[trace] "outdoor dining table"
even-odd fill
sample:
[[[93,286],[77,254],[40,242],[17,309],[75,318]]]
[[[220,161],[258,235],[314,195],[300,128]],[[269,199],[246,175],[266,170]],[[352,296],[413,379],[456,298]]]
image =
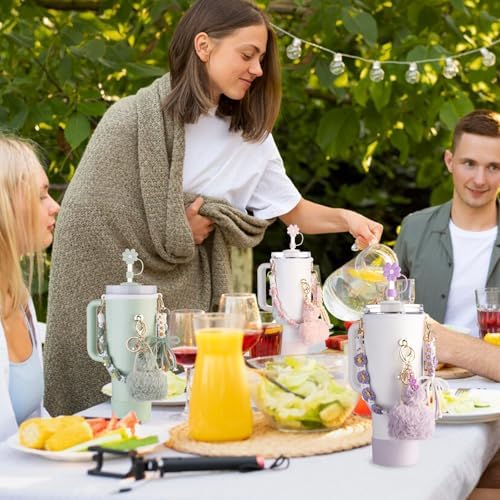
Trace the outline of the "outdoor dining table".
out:
[[[225,500],[267,498],[292,500],[317,499],[357,499],[454,500],[467,498],[500,445],[500,419],[491,423],[438,424],[433,439],[422,442],[420,462],[412,467],[393,468],[374,465],[371,460],[371,446],[346,451],[303,458],[292,458],[287,469],[244,473],[229,471],[168,473],[163,478],[145,482],[142,486],[117,496],[125,498],[135,498],[189,500],[212,499]],[[11,449],[4,442],[0,446],[0,499],[82,499],[116,498],[120,480],[89,476],[86,471],[93,466],[93,462],[57,462]],[[173,426],[181,409],[169,407],[153,407],[151,426]],[[450,387],[500,389],[500,385],[479,377],[450,381]],[[84,415],[105,416],[111,413],[109,402],[85,410]],[[177,457],[183,455],[165,447],[158,453],[160,457]],[[128,459],[113,460],[113,467],[126,468]]]

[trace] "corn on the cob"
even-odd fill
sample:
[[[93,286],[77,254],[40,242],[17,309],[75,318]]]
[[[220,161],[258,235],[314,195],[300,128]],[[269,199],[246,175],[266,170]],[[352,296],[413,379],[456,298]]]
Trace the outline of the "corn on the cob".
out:
[[[92,430],[90,426],[87,422],[83,421],[63,426],[56,431],[53,435],[49,437],[45,443],[45,449],[51,451],[60,451],[93,438]]]
[[[19,441],[21,445],[31,448],[39,449],[43,449],[46,441],[53,433],[53,431],[48,424],[48,421],[53,419],[33,418],[22,423],[19,428]]]
[[[54,434],[59,432],[64,428],[85,423],[85,419],[80,416],[60,416],[55,418],[33,418],[26,421],[21,424],[19,430],[19,443],[29,448],[42,449],[46,448],[46,443]],[[92,432],[89,439],[92,438]]]

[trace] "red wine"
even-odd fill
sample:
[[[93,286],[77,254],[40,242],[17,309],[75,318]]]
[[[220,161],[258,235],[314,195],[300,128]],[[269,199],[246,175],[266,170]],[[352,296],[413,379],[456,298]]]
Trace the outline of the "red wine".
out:
[[[255,345],[259,339],[262,333],[262,329],[258,329],[260,330],[245,330],[244,332],[243,339],[242,352],[245,353]]]
[[[263,325],[264,331],[254,346],[250,349],[250,357],[277,355],[281,354],[282,334],[283,330],[282,325],[276,323],[272,323]]]
[[[482,338],[488,333],[500,333],[500,311],[496,310],[484,310],[478,309],[478,319],[480,334]]]
[[[176,361],[181,365],[187,367],[193,367],[196,359],[197,351],[197,346],[182,346],[173,348],[173,351],[176,357]]]

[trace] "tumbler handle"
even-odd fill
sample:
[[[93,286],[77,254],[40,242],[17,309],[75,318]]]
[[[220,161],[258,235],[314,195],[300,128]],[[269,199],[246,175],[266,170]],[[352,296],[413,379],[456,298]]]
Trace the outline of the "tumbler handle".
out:
[[[91,301],[87,306],[87,351],[90,357],[95,361],[101,362],[103,361],[101,356],[99,356],[97,349],[97,309],[101,303],[101,299],[97,299]]]
[[[358,334],[359,326],[359,321],[356,321],[349,326],[348,333],[348,348],[347,352],[348,362],[348,370],[349,380],[350,384],[355,391],[361,394],[362,390],[362,386],[357,379],[357,370],[354,364],[354,357],[356,353],[356,338]]]
[[[272,305],[269,305],[267,301],[267,285],[266,281],[267,277],[267,270],[270,269],[270,263],[264,263],[258,266],[257,273],[257,293],[258,303],[260,308],[266,311],[272,312]]]

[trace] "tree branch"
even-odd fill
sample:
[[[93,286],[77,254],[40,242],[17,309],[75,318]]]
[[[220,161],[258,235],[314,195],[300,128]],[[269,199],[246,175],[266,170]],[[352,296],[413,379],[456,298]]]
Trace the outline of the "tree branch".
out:
[[[48,9],[61,10],[90,11],[99,11],[101,6],[101,0],[35,0],[37,5]]]
[[[335,95],[318,89],[306,87],[305,91],[309,97],[335,103],[339,103]]]
[[[271,2],[270,2],[268,6],[267,11],[271,13],[284,14],[293,14],[297,11],[298,7],[293,1],[289,0],[276,0]]]
[[[311,12],[311,8],[309,0],[305,2],[301,5],[297,5],[293,0],[271,0],[268,5],[266,11],[273,14],[284,15],[293,15],[304,16]]]

